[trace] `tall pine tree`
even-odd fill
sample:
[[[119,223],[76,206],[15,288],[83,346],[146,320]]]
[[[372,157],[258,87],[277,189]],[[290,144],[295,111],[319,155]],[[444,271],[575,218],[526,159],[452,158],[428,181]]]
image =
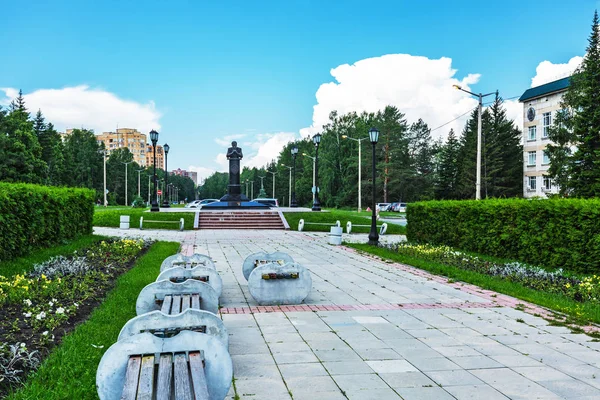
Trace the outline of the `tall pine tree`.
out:
[[[561,186],[562,194],[570,193],[575,196],[588,198],[600,196],[600,49],[600,31],[598,14],[596,10],[593,18],[592,31],[589,38],[585,56],[582,63],[570,79],[570,86],[563,97],[561,105],[563,111],[558,113],[553,127],[550,131],[549,136],[554,143],[548,147],[547,151],[551,162],[550,174]]]

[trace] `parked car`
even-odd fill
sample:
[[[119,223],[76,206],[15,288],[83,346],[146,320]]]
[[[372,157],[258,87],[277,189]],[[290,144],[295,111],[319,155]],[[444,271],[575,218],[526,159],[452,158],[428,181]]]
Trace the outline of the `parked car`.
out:
[[[274,198],[257,198],[252,200],[252,201],[256,202],[272,207],[278,207],[278,200]]]
[[[220,201],[217,199],[204,199],[202,200],[196,200],[193,202],[189,203],[184,207],[189,208],[202,208],[202,206],[211,203]]]
[[[406,203],[399,203],[397,212],[405,213],[406,211]]]
[[[385,211],[393,212],[397,210],[396,209],[399,203],[395,202],[394,202],[390,204]]]
[[[377,210],[381,212],[382,211],[386,211],[390,204],[391,203],[377,203],[376,206]]]

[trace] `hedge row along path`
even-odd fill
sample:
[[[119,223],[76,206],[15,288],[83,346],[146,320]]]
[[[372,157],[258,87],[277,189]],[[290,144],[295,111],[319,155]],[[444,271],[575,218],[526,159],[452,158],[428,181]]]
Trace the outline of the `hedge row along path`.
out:
[[[408,266],[386,262],[341,246],[328,245],[328,234],[285,231],[197,231],[191,232],[116,230],[101,228],[96,233],[138,236],[181,242],[186,253],[201,252],[213,257],[224,284],[221,300],[221,316],[230,334],[230,351],[234,365],[235,384],[229,396],[278,399],[294,399],[421,398],[450,399],[480,398],[493,399],[507,398],[518,399],[600,398],[600,343],[585,334],[574,334],[564,326],[553,326],[543,318],[533,315],[544,311],[521,301],[465,284],[453,283]],[[313,289],[303,306],[259,307],[248,293],[241,266],[246,255],[259,251],[273,252],[277,250],[284,251],[310,270],[313,278]],[[366,235],[351,235],[357,240],[366,241]],[[389,235],[385,240],[399,240],[398,236]]]

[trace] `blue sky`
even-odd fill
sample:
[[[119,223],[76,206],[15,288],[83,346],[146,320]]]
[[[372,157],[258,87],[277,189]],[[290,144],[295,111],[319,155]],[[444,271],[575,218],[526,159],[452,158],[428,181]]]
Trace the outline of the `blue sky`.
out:
[[[263,153],[251,162],[258,163],[270,155],[275,158],[278,145],[316,122],[316,131],[321,120],[312,113],[315,105],[346,110],[374,107],[377,102],[361,104],[361,93],[370,91],[370,75],[380,75],[370,94],[382,101],[394,98],[386,84],[385,78],[404,86],[414,71],[399,59],[389,68],[383,67],[389,60],[379,58],[389,54],[407,54],[433,60],[451,58],[451,69],[458,70],[453,77],[461,81],[469,74],[480,74],[480,78],[463,81],[474,91],[490,92],[498,88],[504,97],[517,96],[529,87],[541,61],[561,64],[584,54],[596,1],[506,1],[498,2],[466,1],[227,1],[219,2],[197,1],[82,2],[68,1],[40,2],[6,2],[2,6],[0,88],[23,89],[32,105],[42,105],[43,113],[56,116],[58,128],[76,124],[106,130],[119,126],[145,128],[153,124],[160,126],[161,138],[172,146],[168,165],[185,169],[193,166],[204,174],[221,167],[225,141],[239,137],[247,158]],[[321,85],[336,81],[330,72],[339,66],[374,58],[374,62],[347,77],[351,95],[338,86],[337,93],[324,93],[319,102],[315,96]],[[431,127],[454,114],[436,116],[435,109],[423,113]],[[90,91],[96,93],[88,115],[80,112],[91,96],[75,97]],[[70,103],[60,91],[79,86]],[[447,75],[433,83],[446,87]],[[357,97],[349,104],[336,104],[351,96]],[[427,77],[422,77],[418,88],[428,86]],[[471,99],[461,97],[468,111]],[[132,108],[124,114],[123,100]],[[56,90],[37,93],[41,88]],[[267,141],[280,133],[279,140]],[[401,95],[411,97],[410,91]]]

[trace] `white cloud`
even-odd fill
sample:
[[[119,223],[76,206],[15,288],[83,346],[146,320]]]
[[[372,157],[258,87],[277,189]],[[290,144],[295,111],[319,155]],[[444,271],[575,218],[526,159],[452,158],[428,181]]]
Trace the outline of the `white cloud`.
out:
[[[340,115],[353,111],[359,112],[374,112],[382,109],[388,105],[394,105],[405,114],[409,124],[421,118],[432,128],[437,127],[476,107],[478,101],[468,94],[453,88],[452,85],[459,85],[469,91],[469,85],[479,82],[480,74],[469,74],[460,79],[454,77],[457,71],[451,67],[452,59],[445,57],[434,59],[406,54],[390,54],[385,56],[363,59],[351,65],[345,64],[332,69],[330,74],[335,78],[335,82],[322,84],[316,93],[317,103],[314,107],[312,126],[301,130],[302,136],[310,135],[321,130],[323,125],[328,123],[330,111],[337,110]],[[457,132],[461,131],[469,114],[432,133],[435,137],[446,136],[451,127]]]
[[[227,135],[221,138],[216,138],[215,141],[218,145],[223,146],[230,147],[232,141],[238,141],[238,143],[241,138],[243,138],[247,136],[247,134],[234,134],[230,135]]]
[[[546,60],[539,63],[536,69],[536,75],[532,78],[531,87],[539,86],[571,75],[581,63],[583,61],[583,57],[579,56],[575,56],[566,63],[562,63],[555,64]]]
[[[142,132],[148,132],[152,129],[160,130],[161,127],[159,121],[161,114],[157,111],[153,102],[142,104],[129,100],[125,100],[110,92],[100,89],[92,89],[87,84],[59,89],[39,89],[31,93],[24,94],[26,105],[29,111],[35,113],[40,108],[47,121],[52,122],[58,130],[82,127],[92,129],[97,133],[114,130],[117,126],[122,127],[136,128]],[[11,88],[0,88],[4,93],[7,99],[0,99],[0,104],[7,104],[18,95],[18,90]]]
[[[298,135],[290,132],[281,132],[277,133],[270,133],[258,134],[242,142],[238,142],[238,146],[242,148],[244,156],[241,162],[241,166],[251,168],[255,167],[260,168],[265,166],[277,157],[285,145],[290,142],[298,139]],[[218,153],[214,161],[214,168],[210,168],[199,166],[189,166],[190,170],[198,172],[198,181],[201,182],[201,177],[205,178],[216,172],[228,172],[229,166],[229,162],[226,157],[226,152]],[[222,139],[227,141],[223,144],[228,147],[232,144],[230,139],[245,137],[249,135],[231,135]]]

